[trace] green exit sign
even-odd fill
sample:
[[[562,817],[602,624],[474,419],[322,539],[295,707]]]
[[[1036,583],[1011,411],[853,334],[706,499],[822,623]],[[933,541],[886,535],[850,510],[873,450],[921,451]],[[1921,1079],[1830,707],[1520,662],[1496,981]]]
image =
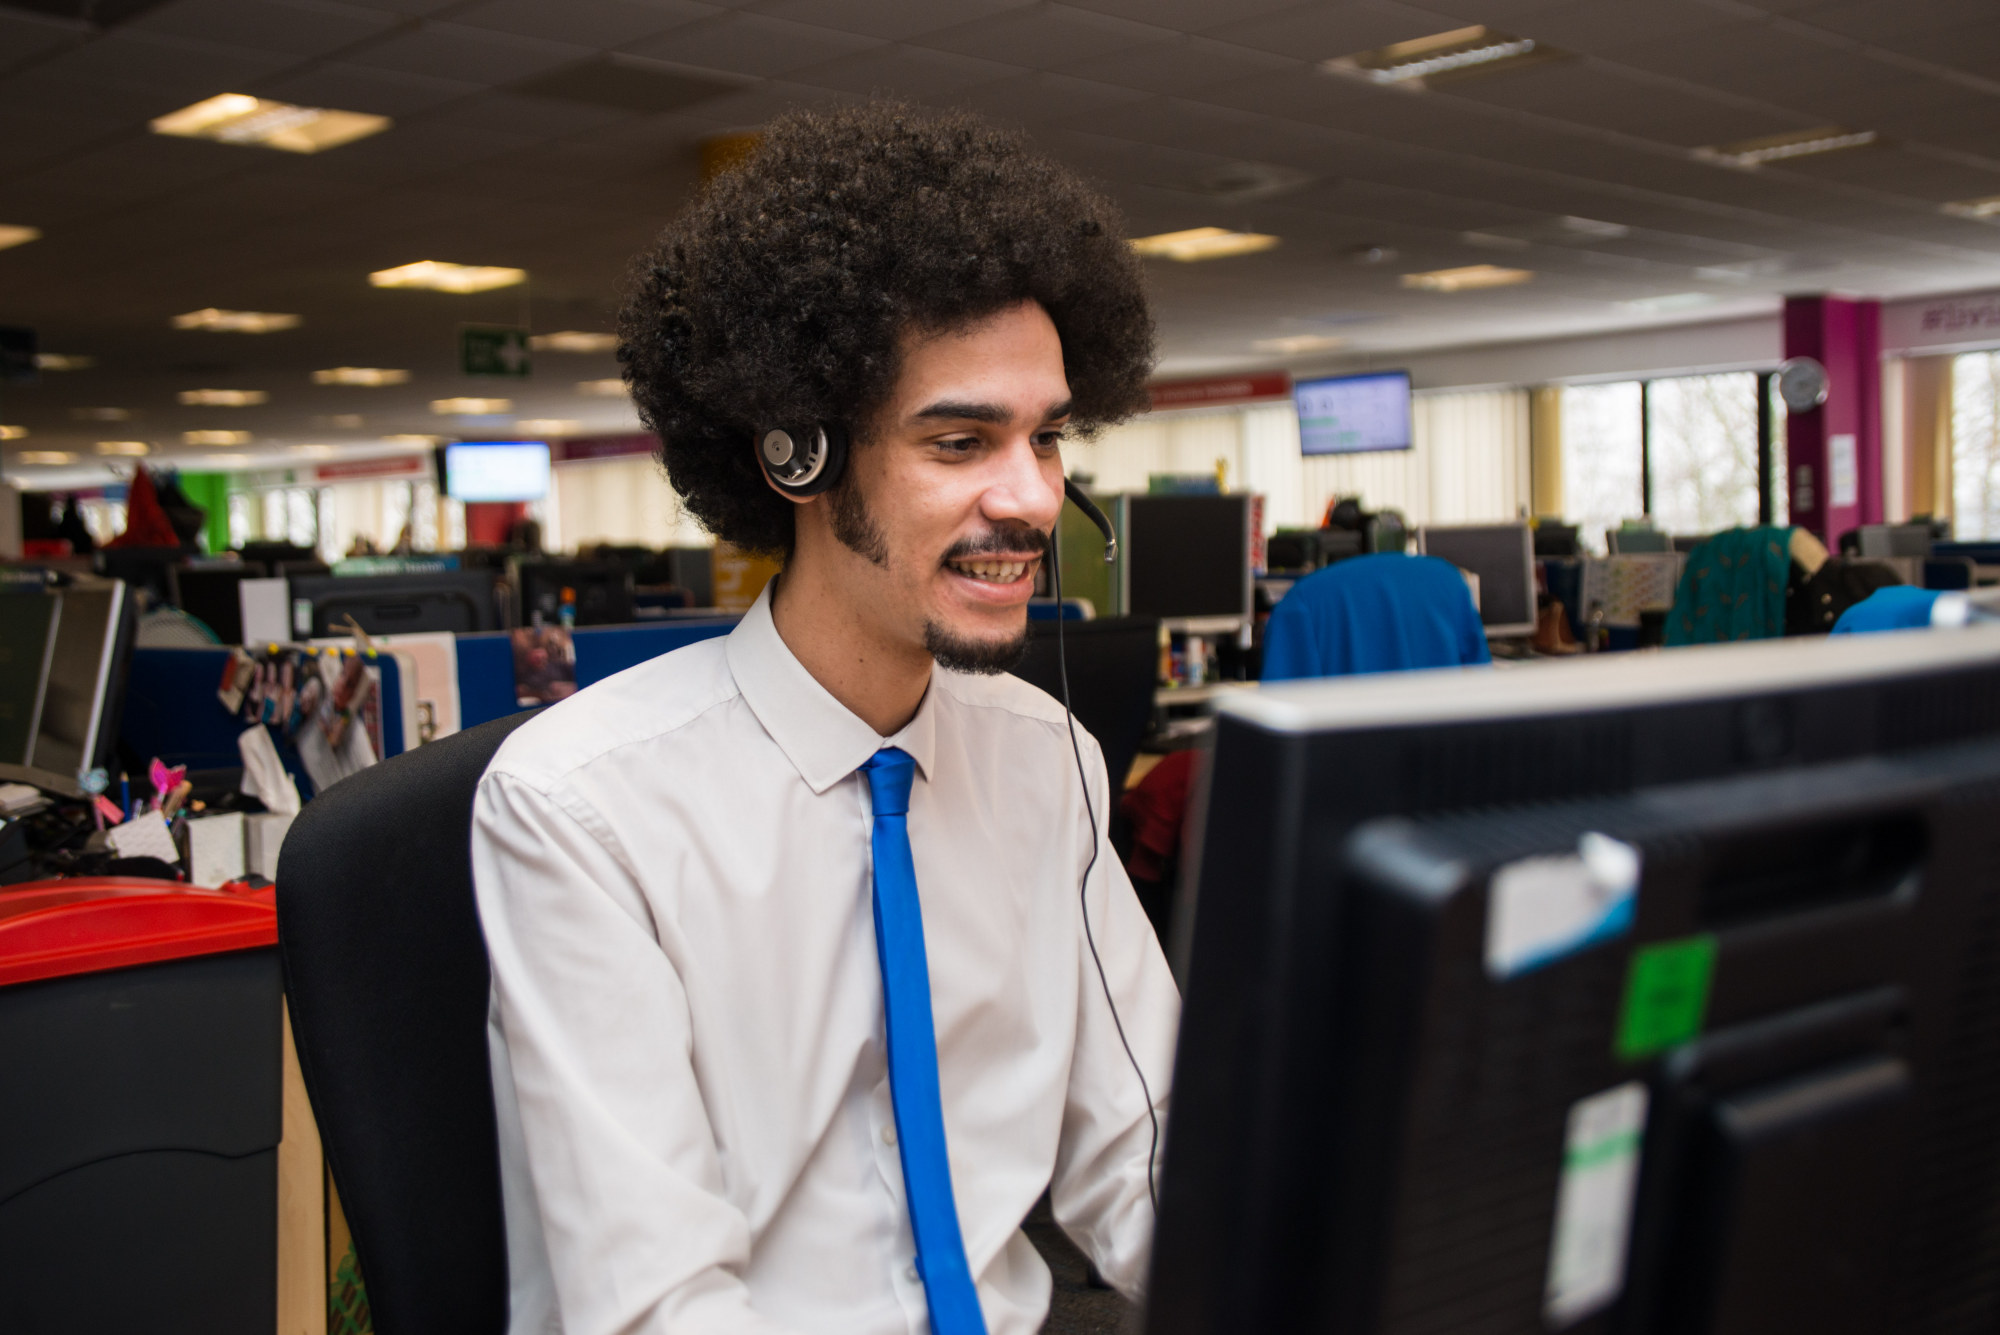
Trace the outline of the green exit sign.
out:
[[[524,378],[530,374],[531,364],[527,329],[507,326],[465,325],[460,328],[461,371],[466,375]]]

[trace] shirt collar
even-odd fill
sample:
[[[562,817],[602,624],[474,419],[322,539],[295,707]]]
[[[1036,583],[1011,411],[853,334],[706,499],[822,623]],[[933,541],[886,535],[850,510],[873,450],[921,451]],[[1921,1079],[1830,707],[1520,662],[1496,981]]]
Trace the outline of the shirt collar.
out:
[[[936,728],[937,670],[914,717],[895,735],[885,739],[833,697],[801,664],[778,633],[769,607],[775,581],[767,585],[727,639],[726,654],[734,680],[755,716],[817,795],[854,772],[884,746],[896,746],[910,755],[927,780],[934,753]]]

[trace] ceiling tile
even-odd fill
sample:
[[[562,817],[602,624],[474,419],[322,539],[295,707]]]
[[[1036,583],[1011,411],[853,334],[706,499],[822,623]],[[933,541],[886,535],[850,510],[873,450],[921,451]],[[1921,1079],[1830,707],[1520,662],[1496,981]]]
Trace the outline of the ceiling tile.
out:
[[[729,13],[682,28],[663,37],[628,45],[633,53],[691,66],[747,75],[775,76],[881,45],[880,39],[756,14]]]
[[[331,63],[274,82],[260,91],[273,97],[297,103],[399,117],[412,115],[478,91],[481,85],[472,81]]]
[[[1029,0],[755,0],[753,7],[759,12],[778,17],[890,40],[902,40],[1028,5]]]
[[[519,35],[599,48],[617,46],[651,36],[721,12],[718,6],[690,0],[561,0],[553,5],[546,0],[484,0],[468,9],[453,10],[452,22]]]
[[[65,46],[86,40],[87,32],[81,25],[14,11],[0,12],[0,50],[5,50],[7,65],[15,67]]]
[[[917,38],[918,45],[1039,69],[1048,69],[1118,52],[1173,36],[1172,30],[1084,10],[1050,5],[1022,9]]]
[[[1607,130],[1656,142],[1690,148],[1814,125],[1812,118],[1749,108],[1739,100],[1636,75],[1618,66],[1588,61],[1558,61],[1453,84],[1436,94],[1440,99],[1465,101],[1530,113],[1583,128]]]
[[[1020,67],[947,52],[900,45],[885,47],[798,72],[797,78],[812,85],[867,95],[878,93],[955,101],[959,95],[981,85],[1021,74]]]
[[[586,46],[520,37],[442,22],[390,38],[349,55],[347,61],[362,67],[488,84],[508,84],[584,58],[592,53]]]
[[[1124,105],[1147,96],[1142,92],[1074,76],[1037,72],[1032,72],[971,88],[954,102],[1008,123],[1038,125],[1088,117],[1109,107]]]
[[[1192,95],[1213,84],[1300,68],[1300,61],[1250,48],[1193,37],[1179,37],[1104,56],[1079,60],[1058,69],[1100,82],[1163,94]]]
[[[394,14],[342,5],[275,0],[247,3],[243,0],[180,0],[145,14],[124,25],[121,31],[203,39],[225,34],[231,45],[297,57],[318,57],[381,34],[408,20]]]
[[[1228,23],[1207,29],[1204,35],[1291,57],[1319,61],[1368,50],[1390,43],[1417,38],[1457,26],[1455,21],[1442,19],[1436,12],[1397,3],[1305,5],[1263,17]]]
[[[1073,7],[1170,28],[1185,33],[1195,33],[1220,25],[1299,7],[1299,0],[1069,0]]]

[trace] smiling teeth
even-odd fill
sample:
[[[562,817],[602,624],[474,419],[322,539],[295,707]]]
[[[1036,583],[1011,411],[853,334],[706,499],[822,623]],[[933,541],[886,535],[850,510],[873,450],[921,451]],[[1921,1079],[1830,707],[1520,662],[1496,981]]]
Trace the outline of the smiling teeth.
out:
[[[952,562],[954,569],[961,573],[982,581],[998,583],[1012,583],[1021,578],[1028,568],[1028,562],[976,561]]]

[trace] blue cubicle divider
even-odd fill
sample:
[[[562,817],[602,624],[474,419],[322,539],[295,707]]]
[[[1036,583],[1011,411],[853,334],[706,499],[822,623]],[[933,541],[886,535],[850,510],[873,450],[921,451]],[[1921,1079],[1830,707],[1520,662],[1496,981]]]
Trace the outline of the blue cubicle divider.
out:
[[[573,633],[578,685],[583,688],[625,669],[687,645],[728,633],[737,623],[734,617],[677,619],[662,622],[578,628]],[[460,726],[469,727],[517,712],[520,708],[515,691],[511,643],[507,632],[464,634],[457,638]]]
[[[225,648],[137,648],[133,654],[120,731],[121,750],[142,768],[153,757],[192,769],[237,768],[243,763],[236,741],[249,725],[224,707],[217,692],[232,650]],[[405,749],[399,673],[381,673],[381,707],[384,749],[393,756]],[[294,749],[274,732],[280,758],[297,781],[301,796],[310,796],[314,790]]]

